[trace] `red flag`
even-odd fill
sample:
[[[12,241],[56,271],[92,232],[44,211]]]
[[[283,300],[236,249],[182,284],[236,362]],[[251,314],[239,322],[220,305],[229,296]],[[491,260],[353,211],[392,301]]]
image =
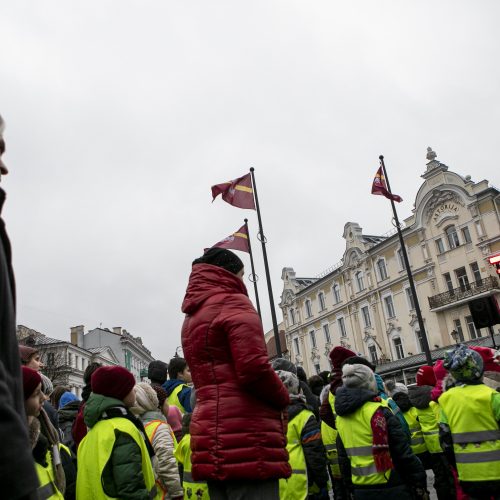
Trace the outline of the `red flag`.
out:
[[[403,201],[401,197],[398,195],[390,193],[387,186],[383,172],[382,166],[380,166],[377,172],[373,181],[371,193],[375,195],[381,195],[385,197],[394,201],[399,202]]]
[[[243,251],[249,253],[248,237],[248,233],[245,225],[244,225],[234,233],[212,246],[212,248],[221,248],[237,250]]]
[[[255,205],[251,178],[251,174],[249,173],[239,178],[225,183],[212,186],[212,191],[213,201],[220,194],[222,194],[222,199],[228,203],[234,206],[245,209],[255,209]]]

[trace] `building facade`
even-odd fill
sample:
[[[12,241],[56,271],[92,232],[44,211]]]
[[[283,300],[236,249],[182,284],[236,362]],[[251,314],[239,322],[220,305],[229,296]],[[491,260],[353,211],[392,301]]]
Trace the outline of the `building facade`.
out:
[[[283,314],[286,340],[293,361],[302,365],[309,375],[330,368],[328,354],[335,345],[342,345],[365,356],[379,366],[378,372],[390,372],[392,363],[396,362],[405,382],[411,383],[423,351],[422,340],[415,311],[415,302],[410,289],[398,236],[395,230],[383,236],[365,235],[358,223],[349,222],[344,226],[345,252],[339,263],[317,277],[299,279],[291,266],[282,270],[283,290],[280,305]],[[489,330],[475,328],[468,305],[471,300],[491,296],[499,298],[500,284],[494,268],[489,265],[488,257],[500,251],[500,192],[485,181],[473,182],[469,176],[462,177],[437,160],[434,152],[428,147],[426,170],[422,176],[424,180],[417,193],[412,215],[404,221],[403,235],[430,348],[436,351],[457,341],[484,343]],[[404,358],[415,359],[415,363],[407,363],[406,371],[400,367]]]

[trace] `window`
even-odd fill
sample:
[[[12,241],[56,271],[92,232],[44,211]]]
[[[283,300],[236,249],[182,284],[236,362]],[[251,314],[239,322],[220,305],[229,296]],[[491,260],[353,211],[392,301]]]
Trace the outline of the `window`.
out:
[[[85,369],[85,360],[83,357],[81,360],[81,368],[83,372]]]
[[[450,273],[446,273],[442,275],[445,281],[448,291],[452,292],[453,290],[453,284]]]
[[[399,265],[401,270],[405,270],[406,268],[404,260],[403,253],[402,249],[401,248],[397,250],[397,253]]]
[[[451,225],[446,228],[445,231],[447,237],[448,243],[450,249],[453,249],[459,246],[460,244],[455,226]]]
[[[464,266],[455,270],[455,274],[460,287],[462,291],[464,291],[470,289],[470,287],[468,277]]]
[[[337,319],[339,330],[341,337],[346,337],[347,335],[346,327],[345,325],[345,321],[343,317],[342,317],[337,318]]]
[[[474,323],[472,316],[466,316],[465,319],[469,333],[470,338],[473,340],[482,336],[480,330],[477,330]]]
[[[415,333],[417,341],[417,347],[419,350],[419,352],[424,352],[424,349],[423,336],[419,329]]]
[[[295,315],[295,310],[292,308],[289,310],[290,318],[291,325],[295,325],[296,320]]]
[[[375,345],[372,345],[368,346],[368,349],[371,360],[373,364],[378,364],[378,357]]]
[[[333,291],[334,301],[336,304],[340,302],[341,300],[340,286],[336,283],[335,283],[333,287]]]
[[[484,232],[480,221],[475,221],[475,224],[478,235],[480,237],[484,236]]]
[[[322,326],[324,334],[325,342],[326,343],[331,343],[331,339],[329,329],[329,325],[327,324],[323,324]]]
[[[70,366],[71,367],[73,363],[72,360],[72,354],[70,353],[68,353],[68,366]]]
[[[318,296],[320,307],[320,311],[322,311],[326,309],[325,301],[325,297],[323,292],[320,292]]]
[[[379,259],[377,262],[377,267],[379,275],[379,277],[381,281],[387,279],[388,275],[387,274],[386,264],[384,259]]]
[[[308,317],[308,318],[312,316],[312,307],[311,302],[308,298],[305,302],[306,313],[306,317]]]
[[[311,343],[311,346],[313,349],[317,347],[316,341],[315,332],[313,329],[309,334]]]
[[[78,364],[79,358],[76,354],[75,356],[75,368],[78,369]]]
[[[466,226],[461,229],[461,230],[464,242],[467,243],[471,243],[471,238],[469,230],[467,226]]]
[[[358,292],[360,292],[364,290],[365,288],[364,283],[364,279],[363,272],[361,271],[357,271],[355,275],[357,286]]]
[[[392,318],[395,317],[395,312],[392,295],[391,297],[390,295],[383,298],[386,310],[387,316],[388,318]]]
[[[443,242],[441,238],[439,238],[435,240],[436,247],[438,254],[444,253],[445,252],[445,248]]]
[[[371,320],[368,306],[365,306],[361,308],[362,318],[363,316],[363,321],[365,328],[371,327]]]
[[[47,365],[49,366],[53,366],[55,363],[55,357],[54,353],[48,353],[47,356]]]
[[[293,340],[294,344],[294,348],[295,348],[296,355],[300,355],[299,339],[298,338],[294,338]]]
[[[477,262],[474,262],[470,264],[470,267],[476,284],[481,284],[482,282],[481,274],[478,266]]]
[[[410,288],[409,287],[405,289],[408,305],[410,309],[411,310],[415,309],[415,304],[413,295]]]
[[[460,319],[455,319],[454,322],[454,329],[457,331],[458,335],[458,342],[463,342],[464,340],[463,330],[462,327]]]
[[[402,342],[400,337],[394,337],[393,342],[394,348],[397,359],[403,359],[404,357],[404,352]]]

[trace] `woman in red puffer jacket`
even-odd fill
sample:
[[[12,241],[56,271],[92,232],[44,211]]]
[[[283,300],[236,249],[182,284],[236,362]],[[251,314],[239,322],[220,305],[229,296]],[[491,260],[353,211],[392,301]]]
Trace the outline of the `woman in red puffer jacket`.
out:
[[[182,309],[186,315],[182,330],[182,345],[185,358],[189,366],[196,391],[196,404],[191,424],[192,470],[193,479],[207,481],[211,498],[236,496],[240,491],[245,493],[244,498],[253,498],[252,490],[262,498],[279,498],[278,479],[289,477],[291,473],[286,448],[286,408],[289,403],[288,392],[270,365],[265,345],[261,320],[248,297],[246,288],[242,280],[243,264],[235,254],[226,249],[212,248],[194,262]]]

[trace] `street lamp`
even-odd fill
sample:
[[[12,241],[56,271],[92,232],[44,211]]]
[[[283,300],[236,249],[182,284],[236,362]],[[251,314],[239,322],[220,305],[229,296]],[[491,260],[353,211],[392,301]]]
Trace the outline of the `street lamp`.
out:
[[[178,350],[183,348],[181,347],[183,346],[178,346],[177,348],[176,346],[174,357],[176,358],[180,357],[178,353]]]
[[[451,336],[455,342],[456,343],[458,344],[459,333],[455,329],[450,332],[450,334]]]

